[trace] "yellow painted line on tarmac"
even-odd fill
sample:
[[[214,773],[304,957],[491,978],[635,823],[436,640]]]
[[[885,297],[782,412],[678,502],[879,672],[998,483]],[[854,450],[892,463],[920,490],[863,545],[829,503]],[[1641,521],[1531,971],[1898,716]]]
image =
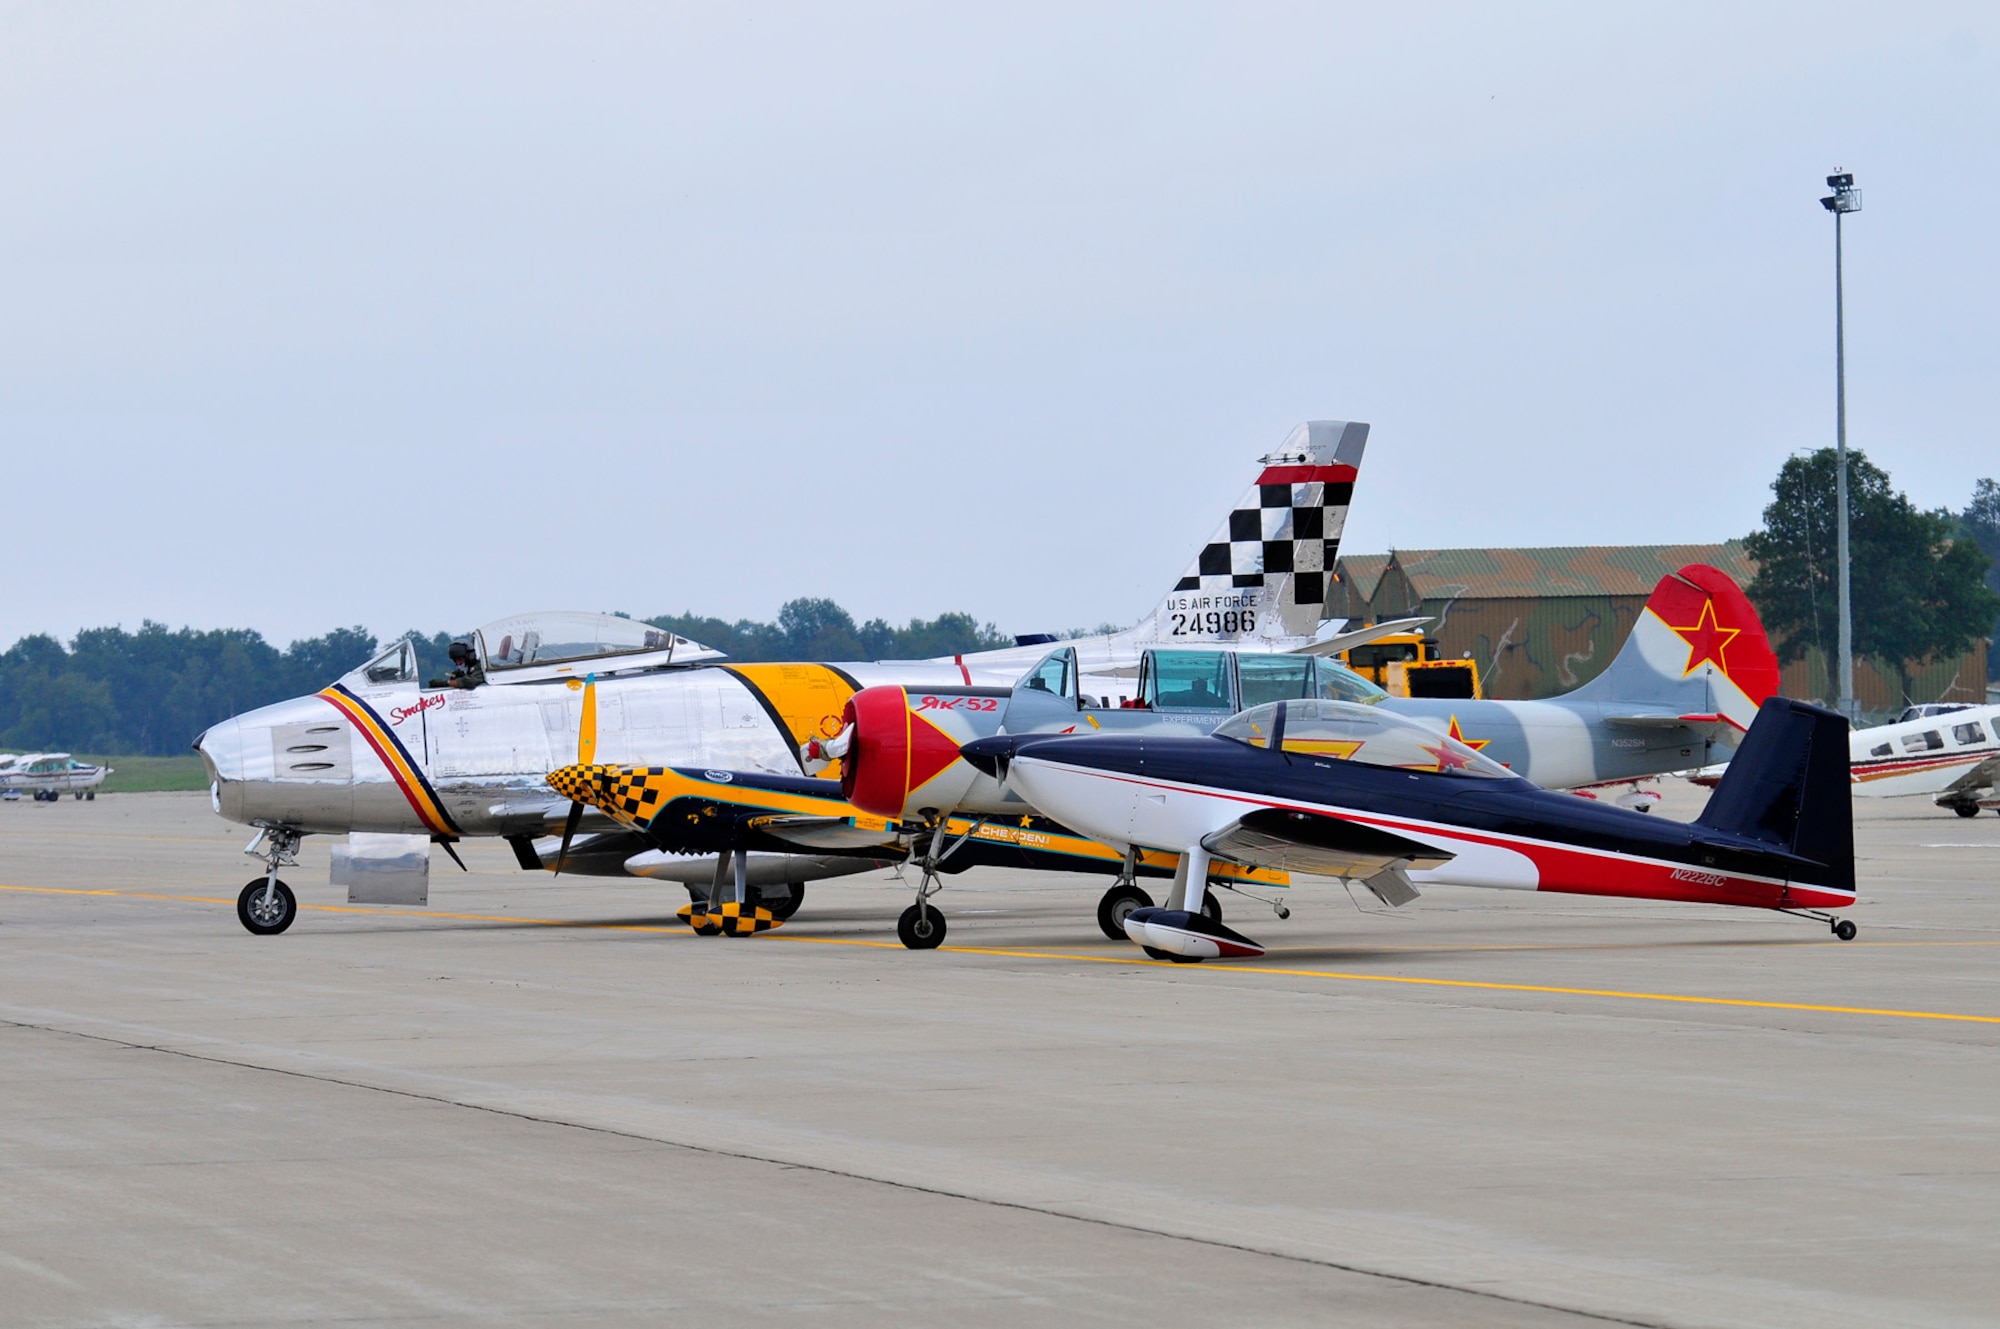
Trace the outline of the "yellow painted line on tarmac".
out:
[[[426,908],[422,914],[412,913],[409,908],[381,908],[365,906],[299,903],[300,911],[392,916],[417,921],[437,919],[537,925],[551,927],[655,932],[670,935],[680,933],[693,937],[693,932],[683,926],[550,919],[501,915],[480,915],[432,911]],[[112,896],[135,899],[234,906],[235,899],[105,889],[59,888],[0,885],[0,891],[73,896]]]
[[[2000,1025],[2000,1016],[1831,1005],[1689,995],[1318,970],[1248,964],[1196,967],[1143,957],[946,945],[939,949],[957,954],[1175,969],[1182,972],[1246,974],[1316,978],[1345,982],[1567,996],[1733,1008],[1790,1011]],[[300,905],[319,912],[388,915],[407,918],[434,918],[572,928],[637,931],[695,936],[685,927],[448,913],[410,914],[408,910],[336,905]],[[75,896],[104,896],[233,906],[234,900],[104,889],[30,887],[0,885],[0,891]],[[856,947],[903,951],[901,943],[859,938],[836,938],[774,932],[763,934],[771,940],[803,944]],[[1875,943],[1879,945],[1989,945],[1993,942],[1925,943]]]
[[[2000,1016],[1885,1009],[1625,991],[1313,970],[1245,964],[1202,968],[1201,972],[1309,977],[1352,982],[1398,984],[1414,986],[1578,996],[1613,999],[1759,1009],[1782,1010],[2000,1025]],[[1194,967],[1148,958],[958,946],[945,946],[938,949],[964,954],[1013,958],[1063,960],[1187,970]],[[772,934],[777,941],[903,949],[899,943]]]

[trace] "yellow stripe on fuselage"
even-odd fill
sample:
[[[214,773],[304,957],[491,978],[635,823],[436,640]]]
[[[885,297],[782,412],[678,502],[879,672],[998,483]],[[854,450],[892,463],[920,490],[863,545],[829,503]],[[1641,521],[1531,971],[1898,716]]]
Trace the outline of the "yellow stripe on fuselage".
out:
[[[337,688],[329,687],[318,694],[344,715],[363,735],[407,798],[420,821],[434,834],[456,836],[456,825],[432,792],[425,777],[406,757],[399,741],[386,729],[368,706]]]

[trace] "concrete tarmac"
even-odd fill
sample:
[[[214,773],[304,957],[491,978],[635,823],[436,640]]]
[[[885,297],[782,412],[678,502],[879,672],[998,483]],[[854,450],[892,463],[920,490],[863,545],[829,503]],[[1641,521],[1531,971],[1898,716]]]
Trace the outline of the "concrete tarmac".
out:
[[[1294,888],[1290,921],[1226,895],[1230,923],[1274,948],[1261,962],[1168,966],[1096,933],[1097,878],[974,871],[947,889],[948,950],[909,954],[893,938],[909,891],[885,873],[815,885],[793,925],[755,940],[698,939],[671,920],[684,896],[662,884],[525,874],[501,845],[466,845],[469,876],[435,854],[430,909],[346,908],[316,840],[288,878],[307,908],[287,935],[255,939],[234,920],[234,894],[256,869],[201,795],[109,795],[92,802],[0,805],[0,1321],[10,1325],[983,1323],[1812,1326],[2000,1324],[2000,816],[1961,820],[1918,801],[1860,802],[1861,937],[1843,945],[1816,923],[1748,911],[1441,889],[1396,913],[1323,882]],[[1692,815],[1700,792],[1673,786],[1665,814]]]

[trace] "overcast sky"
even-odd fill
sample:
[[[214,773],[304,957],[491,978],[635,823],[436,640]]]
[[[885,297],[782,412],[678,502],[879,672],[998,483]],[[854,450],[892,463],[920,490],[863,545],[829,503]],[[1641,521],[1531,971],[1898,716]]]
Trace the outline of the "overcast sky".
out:
[[[1302,418],[1364,419],[1374,425],[1346,548],[1709,541],[1751,530],[1786,454],[1833,441],[1832,223],[1815,202],[1836,166],[1857,172],[1867,209],[1847,223],[1850,437],[1922,505],[1964,506],[1977,476],[2000,474],[1993,394],[2000,343],[2000,22],[1992,5],[1229,7],[359,4],[0,4],[0,489],[6,557],[0,640],[108,623],[255,627],[279,643],[337,626],[461,628],[517,610],[565,607],[766,617],[800,594],[897,620],[961,608],[1016,632],[1136,619],[1167,589],[1270,449]]]

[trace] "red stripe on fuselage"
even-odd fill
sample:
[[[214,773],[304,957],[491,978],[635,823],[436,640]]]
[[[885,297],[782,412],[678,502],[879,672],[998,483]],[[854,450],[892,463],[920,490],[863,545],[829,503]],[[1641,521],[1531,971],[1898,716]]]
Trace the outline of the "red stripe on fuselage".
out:
[[[355,704],[336,694],[324,692],[319,694],[343,714],[370,745],[410,804],[419,821],[435,834],[452,835],[455,829],[441,825],[426,810],[423,799],[403,773],[399,757],[372,732],[373,726],[365,722],[362,715],[352,708]]]
[[[1985,750],[1924,757],[1890,758],[1852,764],[1852,772],[1855,779],[1861,781],[1917,773],[1960,765],[1971,766],[2000,754],[1997,750]]]

